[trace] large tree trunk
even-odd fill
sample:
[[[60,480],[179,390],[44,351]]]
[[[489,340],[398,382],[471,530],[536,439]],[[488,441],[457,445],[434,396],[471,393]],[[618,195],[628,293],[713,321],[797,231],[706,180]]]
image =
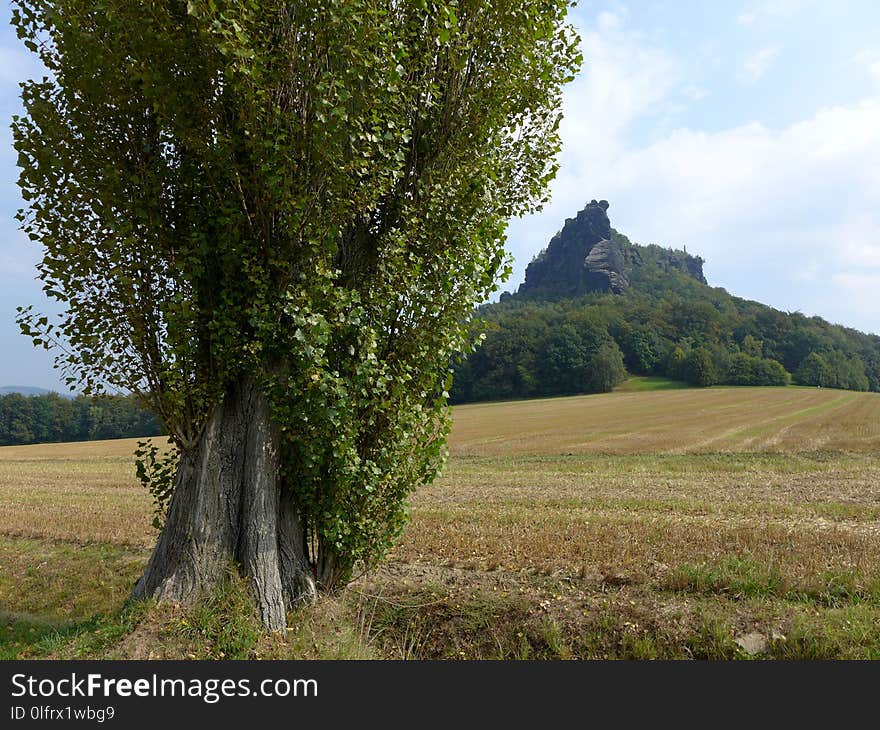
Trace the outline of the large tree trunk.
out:
[[[198,447],[181,457],[166,523],[146,568],[131,596],[135,599],[151,598],[189,604],[218,584],[233,561],[244,574],[263,623],[270,631],[286,631],[286,611],[299,601],[314,599],[316,587],[309,570],[303,526],[291,494],[283,493],[280,477],[277,431],[270,420],[266,398],[248,377],[234,384],[210,418]]]

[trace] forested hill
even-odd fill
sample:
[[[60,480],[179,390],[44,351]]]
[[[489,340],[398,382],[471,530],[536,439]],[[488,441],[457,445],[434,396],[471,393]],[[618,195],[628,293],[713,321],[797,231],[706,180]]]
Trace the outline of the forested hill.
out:
[[[503,293],[500,302],[483,306],[477,314],[486,338],[481,346],[455,368],[451,401],[461,402],[609,391],[628,375],[659,375],[701,386],[717,384],[766,385],[798,384],[880,392],[880,338],[798,313],[784,313],[762,304],[738,298],[705,282],[702,258],[660,247],[635,245],[611,227],[606,201],[592,202],[562,229],[528,267],[525,281],[515,294]]]

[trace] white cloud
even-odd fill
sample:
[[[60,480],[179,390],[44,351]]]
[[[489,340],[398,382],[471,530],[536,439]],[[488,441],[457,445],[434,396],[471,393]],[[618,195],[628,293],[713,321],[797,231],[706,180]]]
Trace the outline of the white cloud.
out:
[[[514,224],[510,235],[517,258],[517,285],[529,260],[590,198],[608,198],[613,225],[637,242],[682,246],[705,257],[710,281],[744,297],[754,298],[789,311],[798,310],[880,333],[880,139],[880,89],[851,104],[826,107],[780,129],[756,121],[706,132],[679,125],[666,132],[657,124],[652,135],[632,133],[660,115],[673,102],[687,102],[688,81],[681,62],[618,23],[610,33],[584,33],[586,71],[566,93],[563,155],[552,202],[542,214]]]
[[[36,266],[40,258],[40,248],[26,237],[22,232],[14,229],[14,223],[10,223],[3,228],[4,238],[0,244],[0,286],[9,288],[21,284],[23,280],[35,279],[37,275]]]
[[[753,26],[788,18],[797,12],[805,10],[805,6],[814,0],[758,0],[737,16],[737,21],[740,25]]]
[[[635,121],[656,110],[659,104],[667,99],[680,74],[678,64],[666,53],[651,47],[638,35],[619,30],[620,17],[604,12],[599,18],[597,30],[582,33],[585,61],[584,73],[568,88],[565,96],[563,134],[570,143],[566,151],[571,157],[591,160],[605,148],[620,141],[621,132]]]
[[[880,50],[873,48],[865,48],[855,55],[851,60],[853,65],[858,69],[867,73],[880,90]]]
[[[880,274],[880,216],[872,211],[863,210],[857,213],[849,220],[842,223],[836,230],[832,232],[831,245],[843,253],[843,259],[857,264],[865,269],[877,269]]]
[[[877,318],[877,301],[880,288],[880,272],[845,271],[832,274],[830,281],[822,282],[820,292],[820,314],[831,321],[849,326],[857,326],[880,335],[880,325]],[[863,323],[853,322],[852,311],[865,311],[869,318]],[[869,325],[873,321],[873,328]]]
[[[772,66],[780,54],[780,49],[777,47],[765,47],[755,52],[746,58],[743,66],[746,77],[752,81],[756,81],[762,78]]]
[[[864,294],[866,298],[876,298],[878,289],[880,289],[880,273],[870,273],[842,272],[832,276],[833,281],[845,287],[856,294]]]
[[[7,88],[17,83],[30,78],[40,78],[48,73],[42,64],[38,57],[20,46],[14,46],[0,45],[0,85]]]
[[[547,221],[553,226],[583,207],[583,197],[594,185],[584,187],[583,183],[613,166],[614,161],[626,153],[626,132],[635,122],[663,115],[682,73],[679,63],[665,52],[649,45],[642,36],[621,29],[621,17],[604,12],[597,20],[597,28],[581,31],[585,58],[583,72],[566,90],[563,107],[564,117],[561,128],[564,145],[561,170],[554,184],[554,199],[543,216],[529,220],[545,230]],[[692,85],[685,94],[694,94]]]

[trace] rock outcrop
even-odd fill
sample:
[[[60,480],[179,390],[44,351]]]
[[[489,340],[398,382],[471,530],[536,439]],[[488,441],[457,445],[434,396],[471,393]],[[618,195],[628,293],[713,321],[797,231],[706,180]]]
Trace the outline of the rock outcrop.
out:
[[[554,236],[547,247],[527,267],[525,280],[517,294],[532,298],[561,299],[592,293],[623,293],[630,287],[631,273],[649,259],[666,271],[677,270],[705,284],[702,259],[683,252],[654,246],[642,247],[632,244],[612,228],[607,214],[609,202],[592,200],[575,218],[567,219],[561,231]]]
[[[525,281],[519,289],[519,293],[539,296],[570,297],[589,292],[624,291],[626,278],[622,266],[622,252],[616,250],[611,241],[611,225],[607,214],[608,202],[594,200],[574,217],[567,220],[561,231],[554,236],[547,248],[538,255],[527,268]],[[592,252],[599,244],[603,244],[595,256],[591,259]]]
[[[625,274],[626,264],[626,257],[621,245],[608,239],[604,239],[593,246],[583,263],[585,269],[589,272],[589,276],[597,282],[596,291],[611,291],[615,293],[621,293],[629,287],[629,282]]]

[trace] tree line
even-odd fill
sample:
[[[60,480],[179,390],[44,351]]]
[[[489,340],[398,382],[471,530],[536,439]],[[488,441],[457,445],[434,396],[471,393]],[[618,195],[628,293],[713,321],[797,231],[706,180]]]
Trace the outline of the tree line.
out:
[[[154,414],[144,409],[134,396],[108,395],[91,397],[81,396],[72,399],[63,397],[55,393],[26,396],[15,393],[0,396],[0,446],[154,436],[162,434],[162,429]]]
[[[454,366],[452,403],[610,391],[628,375],[661,375],[696,386],[727,385],[783,386],[791,384],[880,392],[880,338],[798,313],[784,313],[762,304],[734,297],[723,289],[709,287],[682,273],[655,266],[646,256],[647,264],[633,271],[631,289],[623,295],[597,294],[557,301],[504,294],[499,302],[483,306],[479,311],[481,345]]]

